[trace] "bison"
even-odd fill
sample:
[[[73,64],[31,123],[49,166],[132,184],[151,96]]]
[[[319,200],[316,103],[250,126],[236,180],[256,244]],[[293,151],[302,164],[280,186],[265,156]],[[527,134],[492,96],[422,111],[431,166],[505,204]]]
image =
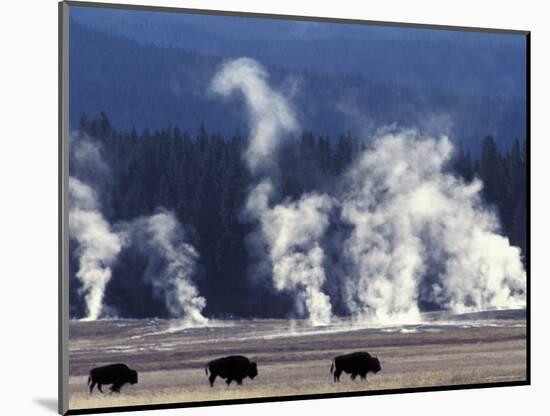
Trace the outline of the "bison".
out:
[[[95,385],[97,384],[99,392],[103,393],[102,386],[104,384],[113,384],[110,388],[111,392],[120,393],[120,389],[125,383],[136,384],[138,381],[137,371],[130,369],[127,365],[118,363],[120,364],[113,364],[94,368],[89,372],[88,382],[90,393],[91,395]]]
[[[257,363],[249,361],[248,357],[240,356],[229,356],[227,357],[219,358],[211,361],[206,365],[205,370],[206,375],[210,374],[208,379],[212,388],[217,375],[225,380],[228,387],[234,379],[238,385],[242,385],[242,380],[246,377],[253,379],[258,375]]]
[[[340,376],[342,372],[351,374],[351,379],[354,381],[359,374],[362,380],[366,380],[367,374],[369,372],[376,373],[381,370],[380,362],[377,357],[373,357],[367,352],[355,352],[349,354],[341,355],[334,358],[330,369],[331,375],[333,372],[334,381],[337,382],[340,380]]]

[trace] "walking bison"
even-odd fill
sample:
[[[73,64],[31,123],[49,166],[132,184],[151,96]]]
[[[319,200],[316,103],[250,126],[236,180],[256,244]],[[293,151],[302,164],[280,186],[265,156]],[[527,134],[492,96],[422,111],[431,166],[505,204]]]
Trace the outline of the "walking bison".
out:
[[[134,384],[138,383],[138,378],[137,371],[131,369],[124,364],[113,364],[91,369],[88,379],[88,383],[90,392],[91,395],[95,385],[97,384],[98,390],[103,394],[102,385],[104,384],[108,385],[111,384],[110,390],[113,392],[119,393],[122,386],[127,383]]]
[[[210,361],[205,368],[206,375],[210,374],[208,379],[212,388],[217,375],[218,376],[226,380],[226,384],[229,386],[234,379],[238,385],[242,385],[242,381],[246,377],[253,379],[258,375],[257,363],[249,361],[248,357],[240,356],[229,356]]]
[[[366,380],[368,372],[378,373],[381,369],[380,363],[377,357],[373,357],[367,352],[355,352],[353,353],[338,356],[333,359],[330,371],[334,378],[335,383],[339,381],[341,373],[343,372],[351,374],[351,379],[355,380],[357,376],[360,376],[362,380]]]

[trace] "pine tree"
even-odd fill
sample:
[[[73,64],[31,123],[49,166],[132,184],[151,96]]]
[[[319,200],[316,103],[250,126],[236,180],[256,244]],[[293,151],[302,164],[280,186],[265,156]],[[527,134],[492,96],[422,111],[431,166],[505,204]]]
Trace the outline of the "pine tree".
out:
[[[502,159],[499,153],[493,137],[489,135],[483,141],[481,157],[479,164],[479,175],[483,183],[483,195],[488,202],[498,205],[502,200],[504,192],[504,184],[505,178]]]

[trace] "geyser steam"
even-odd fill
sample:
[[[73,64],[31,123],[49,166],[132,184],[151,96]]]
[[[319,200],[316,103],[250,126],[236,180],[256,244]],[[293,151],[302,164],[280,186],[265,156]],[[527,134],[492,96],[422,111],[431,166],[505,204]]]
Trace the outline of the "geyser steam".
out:
[[[370,149],[366,151],[348,174],[349,190],[342,197],[342,220],[354,227],[344,246],[344,256],[350,267],[343,281],[347,306],[352,314],[383,322],[401,320],[419,320],[420,304],[434,305],[438,308],[461,312],[501,307],[519,307],[525,304],[525,274],[520,258],[520,249],[510,246],[507,239],[498,234],[499,226],[497,217],[483,206],[480,195],[482,184],[477,179],[468,185],[445,171],[445,165],[452,155],[452,146],[445,136],[439,140],[419,138],[414,130],[383,134],[375,138]]]
[[[325,324],[331,322],[331,300],[322,290],[326,280],[323,242],[331,219],[347,227],[337,227],[344,236],[335,256],[342,260],[329,279],[338,279],[345,305],[354,318],[383,322],[418,321],[422,310],[441,309],[461,312],[504,307],[509,308],[525,306],[525,273],[520,258],[520,251],[499,234],[499,222],[495,214],[484,206],[480,196],[481,182],[477,179],[467,184],[445,170],[454,149],[446,137],[439,139],[423,138],[414,130],[392,132],[387,129],[378,133],[369,147],[342,179],[340,190],[332,196],[310,193],[295,201],[276,201],[277,151],[282,137],[298,128],[295,117],[284,97],[269,87],[265,70],[255,60],[240,58],[226,63],[212,81],[211,90],[226,97],[237,91],[244,95],[250,118],[251,141],[245,154],[247,165],[256,182],[250,193],[244,210],[259,226],[256,251],[262,252],[271,264],[273,284],[276,289],[294,292],[298,312],[306,312],[312,324]],[[330,215],[338,207],[341,216]]]
[[[69,177],[69,236],[78,242],[77,252],[79,259],[79,267],[76,276],[82,284],[81,290],[84,295],[87,311],[86,319],[93,320],[98,319],[101,315],[103,299],[106,285],[111,277],[111,267],[122,247],[122,242],[119,236],[113,232],[110,225],[102,215],[96,192],[89,186],[74,177]]]
[[[256,215],[259,220],[263,237],[268,247],[268,255],[272,264],[273,284],[277,290],[289,290],[297,294],[296,299],[297,310],[302,313],[305,307],[312,325],[329,324],[331,317],[331,306],[329,297],[323,293],[321,289],[326,279],[323,263],[324,259],[324,249],[319,245],[329,223],[328,216],[332,206],[332,200],[325,195],[313,194],[304,195],[299,201],[279,204],[270,209],[268,205],[268,198],[272,191],[270,183],[262,181],[252,192],[247,203],[247,211]]]
[[[294,131],[298,125],[293,112],[284,97],[272,89],[267,83],[267,72],[255,61],[246,57],[226,62],[213,80],[211,86],[211,90],[226,97],[239,90],[245,98],[250,118],[251,139],[245,155],[247,165],[253,176],[257,178],[257,184],[250,193],[246,206],[246,211],[254,220],[259,222],[262,241],[257,242],[258,246],[267,246],[267,256],[272,266],[272,275],[274,287],[278,290],[287,290],[294,293],[298,312],[306,312],[312,324],[326,324],[330,322],[331,310],[329,297],[321,290],[325,280],[325,274],[323,266],[324,254],[320,242],[328,224],[328,216],[332,203],[329,197],[316,194],[306,194],[297,202],[288,201],[272,206],[275,192],[273,178],[276,174],[277,164],[277,150],[283,135]]]
[[[294,131],[298,126],[295,117],[284,96],[273,90],[267,83],[267,73],[255,60],[247,58],[240,58],[226,62],[211,83],[211,91],[226,97],[239,90],[245,98],[249,114],[251,135],[250,141],[245,156],[248,167],[252,174],[269,176],[276,167],[276,153],[282,135]]]
[[[156,295],[164,298],[168,311],[173,318],[182,318],[186,326],[203,325],[208,324],[208,319],[202,315],[202,311],[206,305],[205,299],[200,296],[192,280],[195,271],[198,255],[195,249],[184,240],[185,232],[173,213],[160,208],[154,215],[138,218],[130,224],[130,238],[149,259],[144,278],[151,284]]]
[[[185,231],[172,212],[159,208],[155,214],[138,218],[129,222],[110,225],[102,213],[98,190],[84,182],[94,183],[98,189],[104,188],[101,183],[107,183],[111,171],[103,159],[100,145],[86,137],[71,140],[71,168],[80,179],[72,175],[69,179],[69,234],[78,244],[77,253],[79,264],[79,269],[76,274],[81,283],[87,310],[86,320],[95,320],[101,317],[105,290],[112,274],[111,268],[122,249],[138,249],[144,257],[148,258],[148,264],[142,279],[151,284],[156,296],[163,298],[168,311],[172,317],[184,319],[184,326],[203,325],[209,322],[201,313],[207,302],[200,296],[191,278],[196,270],[197,253],[191,245],[185,242]]]

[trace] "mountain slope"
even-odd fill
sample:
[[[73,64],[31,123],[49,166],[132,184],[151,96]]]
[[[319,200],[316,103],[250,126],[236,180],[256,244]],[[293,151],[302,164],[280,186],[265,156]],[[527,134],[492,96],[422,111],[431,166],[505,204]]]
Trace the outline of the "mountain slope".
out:
[[[72,22],[70,28],[70,118],[72,127],[76,126],[82,113],[94,115],[104,110],[118,127],[125,129],[133,127],[154,129],[177,124],[183,129],[195,131],[202,122],[211,130],[231,135],[236,129],[247,132],[247,122],[242,105],[222,101],[208,92],[209,83],[222,61],[221,57],[202,55],[193,51],[141,43]],[[405,126],[418,126],[429,132],[450,131],[455,140],[476,151],[480,138],[493,133],[501,147],[508,148],[514,137],[525,137],[525,103],[518,99],[502,99],[447,94],[432,88],[411,87],[375,81],[356,75],[341,75],[311,71],[293,71],[277,66],[267,65],[271,83],[290,97],[303,129],[334,137],[348,129],[358,136],[378,126],[393,123]]]

